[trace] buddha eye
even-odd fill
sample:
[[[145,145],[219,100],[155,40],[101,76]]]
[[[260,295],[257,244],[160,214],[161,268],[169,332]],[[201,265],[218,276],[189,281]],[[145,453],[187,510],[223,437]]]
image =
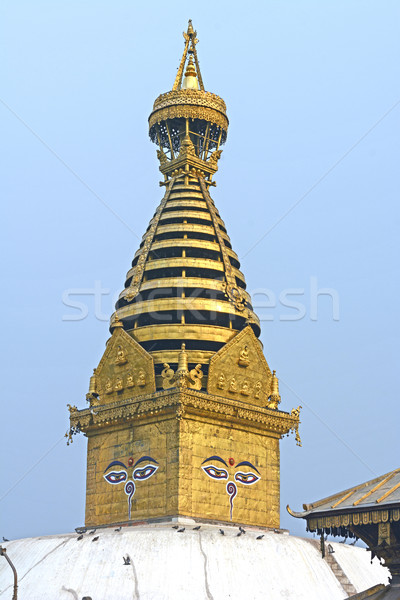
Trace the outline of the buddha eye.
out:
[[[208,465],[206,466],[202,466],[202,468],[207,475],[212,478],[217,479],[228,479],[228,474],[226,470],[224,469],[220,469],[216,467],[213,465]]]
[[[127,473],[128,472],[120,470],[122,471],[112,471],[105,475],[104,476],[104,477],[108,483],[113,484],[118,484],[127,480]]]
[[[254,484],[256,482],[261,478],[252,472],[244,473],[239,471],[234,476],[235,480],[241,483],[248,485]]]
[[[147,479],[153,475],[159,467],[157,466],[149,464],[145,466],[144,467],[135,469],[133,473],[133,479],[136,480],[143,480]]]

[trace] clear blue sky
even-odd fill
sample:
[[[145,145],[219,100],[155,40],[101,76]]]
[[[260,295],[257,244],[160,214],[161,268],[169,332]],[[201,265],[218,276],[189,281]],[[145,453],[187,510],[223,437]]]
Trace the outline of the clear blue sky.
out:
[[[155,148],[147,138],[147,119],[156,95],[171,88],[183,47],[182,31],[191,17],[199,37],[198,51],[206,89],[221,95],[227,103],[230,127],[213,195],[242,264],[249,290],[269,289],[277,296],[287,288],[305,289],[304,296],[290,297],[305,304],[306,315],[298,321],[281,320],[297,311],[281,305],[257,311],[273,319],[262,323],[262,339],[267,360],[280,378],[283,410],[302,404],[302,448],[296,447],[293,437],[281,440],[282,526],[304,535],[304,524],[286,515],[285,504],[297,509],[309,502],[398,467],[399,244],[400,4],[396,1],[361,1],[157,2],[105,1],[29,2],[3,0],[0,9],[1,66],[0,85],[2,234],[2,413],[0,498],[0,536],[19,537],[70,531],[84,521],[86,440],[80,435],[69,448],[63,440],[43,458],[68,427],[67,403],[84,407],[90,373],[100,359],[108,334],[108,322],[96,318],[93,296],[77,298],[88,303],[89,314],[83,321],[65,321],[62,316],[78,312],[62,304],[64,290],[94,287],[96,281],[112,292],[103,298],[102,312],[109,317],[140,239],[162,195]],[[319,287],[335,289],[339,299],[339,320],[333,320],[331,298],[319,297],[317,321],[311,319],[310,282],[316,278]],[[307,193],[289,214],[284,214]],[[12,488],[42,458],[40,463]]]

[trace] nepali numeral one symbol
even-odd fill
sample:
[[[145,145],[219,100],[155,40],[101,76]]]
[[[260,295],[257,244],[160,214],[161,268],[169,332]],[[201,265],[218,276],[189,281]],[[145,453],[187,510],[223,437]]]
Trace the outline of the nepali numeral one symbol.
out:
[[[215,463],[219,462],[227,468],[229,468],[227,462],[221,457],[214,455],[204,460],[201,467],[207,476],[215,480],[229,480],[229,474],[227,470],[220,466],[216,467]],[[242,467],[248,467],[254,470],[252,471],[237,471],[234,475],[234,480],[239,483],[246,485],[251,485],[259,481],[261,477],[259,471],[253,464],[248,461],[242,461],[236,465],[235,469]],[[233,501],[237,494],[237,485],[232,481],[228,481],[226,484],[226,491],[229,497],[230,511],[230,519],[232,522],[233,512]],[[233,458],[229,458],[229,465],[232,466],[236,463]]]
[[[110,484],[117,485],[125,481],[124,491],[128,498],[128,513],[129,521],[131,518],[131,513],[132,499],[135,493],[136,489],[134,481],[139,482],[150,478],[156,472],[159,467],[158,462],[150,456],[142,456],[133,464],[133,460],[131,457],[128,462],[129,468],[133,465],[132,478],[131,480],[127,481],[128,477],[127,466],[120,461],[112,461],[105,470],[103,477]],[[115,467],[122,467],[122,470],[115,470]],[[143,466],[142,463],[148,463]]]

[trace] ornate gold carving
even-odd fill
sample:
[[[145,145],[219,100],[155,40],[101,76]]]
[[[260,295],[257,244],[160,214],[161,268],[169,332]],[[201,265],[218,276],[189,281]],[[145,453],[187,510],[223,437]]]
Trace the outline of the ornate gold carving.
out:
[[[188,370],[188,359],[185,344],[182,344],[180,354],[179,352],[178,367],[175,373],[168,363],[164,363],[164,370],[161,372],[163,389],[169,389],[174,387],[181,388],[188,388],[200,390],[202,386],[203,373],[201,369],[201,364],[197,364],[194,369]]]
[[[226,380],[224,375],[225,374],[221,373],[220,374],[218,377],[217,384],[217,388],[221,390],[225,389]]]
[[[71,427],[75,427],[84,432],[113,424],[125,422],[149,414],[155,414],[183,404],[186,408],[186,413],[191,408],[198,410],[212,418],[212,414],[219,414],[232,420],[238,419],[246,421],[280,436],[295,430],[299,423],[297,418],[287,413],[279,411],[271,411],[267,409],[248,405],[244,408],[237,405],[237,400],[212,396],[202,392],[186,388],[182,390],[170,390],[149,394],[135,400],[120,400],[99,406],[94,415],[90,409],[76,410],[70,414]]]
[[[168,157],[167,156],[163,151],[162,149],[157,149],[157,156],[160,162],[160,166],[163,166],[169,163]]]
[[[237,334],[210,359],[207,388],[209,393],[229,397],[238,392],[245,397],[247,402],[261,406],[266,407],[268,403],[268,399],[271,394],[271,388],[272,374],[262,352],[260,344],[250,326],[249,326]]]
[[[123,381],[121,377],[117,377],[115,381],[114,387],[114,391],[119,391],[123,390]]]
[[[300,411],[302,408],[302,406],[298,406],[298,407],[291,410],[291,416],[297,419],[298,419],[300,415]]]
[[[186,107],[191,108],[197,107],[205,109],[210,109],[221,114],[225,119],[224,124],[227,125],[223,128],[228,129],[228,120],[226,116],[226,105],[223,99],[214,93],[208,92],[202,92],[201,90],[186,89],[171,91],[159,95],[155,101],[153,107],[153,111],[149,119],[150,128],[156,122],[161,122],[152,118],[156,112],[168,108]],[[191,116],[189,115],[178,115],[181,116]],[[213,122],[211,119],[204,119]]]
[[[218,162],[222,154],[222,150],[214,150],[216,151],[212,152],[207,162],[216,170],[217,170]]]
[[[181,158],[186,158],[189,156],[196,156],[196,153],[194,145],[189,135],[187,133],[181,144],[179,156]]]
[[[244,367],[248,367],[250,363],[249,353],[248,346],[244,345],[241,351],[239,356],[238,363],[239,365]]]
[[[232,393],[236,393],[237,391],[237,384],[235,376],[232,376],[229,383],[229,389],[228,391]]]
[[[201,364],[197,364],[194,369],[190,370],[189,374],[190,378],[189,388],[200,390],[202,386],[202,383],[203,373],[201,369]]]
[[[249,396],[250,394],[250,388],[248,383],[247,380],[244,380],[242,384],[242,385],[240,393],[245,396]]]
[[[295,424],[294,425],[290,430],[295,432],[296,445],[300,446],[302,445],[301,438],[299,432],[299,428],[300,420],[299,422],[300,412],[302,408],[303,407],[299,405],[297,408],[291,410],[291,417],[295,420]]]
[[[228,128],[229,122],[226,115],[211,107],[206,105],[202,106],[196,103],[192,104],[193,98],[182,98],[182,103],[167,105],[165,108],[157,109],[151,114],[149,118],[150,136],[152,137],[151,128],[157,124],[170,119],[184,118],[204,120],[213,123],[226,131]],[[182,90],[178,93],[182,94],[195,91],[193,90]],[[207,92],[195,92],[201,94],[207,94]]]
[[[138,378],[137,382],[139,387],[145,387],[146,385],[146,377],[145,373],[143,369],[140,369],[138,374]]]
[[[120,344],[117,349],[115,361],[116,366],[117,365],[121,365],[126,363],[127,361],[123,347]]]
[[[98,403],[103,404],[115,396],[122,399],[133,395],[145,394],[155,390],[155,383],[153,359],[123,328],[116,327],[113,332],[99,365],[96,370],[96,388],[99,398]]]
[[[174,376],[175,374],[173,370],[168,363],[164,363],[164,368],[161,374],[163,382],[163,389],[165,390],[174,387]]]
[[[67,404],[67,407],[70,413],[70,415],[78,411],[77,407],[75,406],[76,405],[72,406],[69,404]]]

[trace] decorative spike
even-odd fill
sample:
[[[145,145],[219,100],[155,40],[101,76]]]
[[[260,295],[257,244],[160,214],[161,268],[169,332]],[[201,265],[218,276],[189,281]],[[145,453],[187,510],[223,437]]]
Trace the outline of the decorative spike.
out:
[[[179,354],[178,363],[177,374],[179,371],[183,371],[188,372],[188,362],[186,349],[186,345],[182,342],[181,349],[181,350]]]
[[[187,32],[182,34],[185,40],[185,45],[183,53],[177,73],[172,89],[173,91],[182,89],[182,80],[184,68],[187,58],[188,53],[191,53],[192,64],[194,69],[192,56],[193,54],[197,72],[198,84],[196,83],[196,87],[192,87],[183,85],[183,89],[199,89],[204,91],[204,87],[201,74],[195,46],[198,42],[197,33],[193,28],[191,19],[190,21],[189,19]],[[190,66],[190,59],[189,64]],[[185,77],[186,79],[186,72]]]
[[[123,328],[123,322],[115,312],[112,318],[111,327],[112,329],[117,328]]]
[[[198,90],[199,85],[198,84],[197,75],[193,59],[193,55],[191,53],[187,67],[185,73],[185,77],[182,85],[182,89],[194,89]]]
[[[271,386],[271,393],[269,397],[267,407],[273,409],[277,409],[278,405],[281,401],[281,398],[279,392],[279,384],[278,379],[276,375],[276,371],[274,370],[272,375]]]
[[[95,395],[97,391],[96,388],[96,369],[93,369],[93,374],[90,378],[89,389],[89,394],[91,395]]]

